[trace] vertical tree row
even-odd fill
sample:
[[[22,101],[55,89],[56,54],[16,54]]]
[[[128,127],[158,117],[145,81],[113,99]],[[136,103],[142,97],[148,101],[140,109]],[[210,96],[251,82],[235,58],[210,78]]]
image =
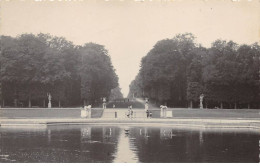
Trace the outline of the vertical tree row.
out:
[[[0,59],[0,79],[1,85],[0,89],[1,101],[1,106],[29,106],[27,107],[36,106],[46,107],[47,103],[47,93],[51,93],[53,105],[58,107],[65,106],[80,106],[84,100],[92,104],[95,100],[97,105],[100,98],[109,96],[111,89],[112,89],[118,86],[118,78],[111,63],[107,50],[101,45],[90,43],[83,46],[76,46],[71,42],[62,37],[55,37],[48,34],[40,34],[36,35],[28,34],[24,34],[14,38],[6,36],[1,36],[0,43],[1,50]]]
[[[118,86],[118,78],[114,70],[109,56],[107,51],[103,46],[92,43],[88,43],[79,49],[82,56],[81,65],[80,78],[81,76],[81,97],[84,101],[84,103],[95,103],[99,101],[102,97],[109,97],[110,93],[112,89]]]
[[[176,35],[174,38],[159,41],[155,45],[142,60],[140,72],[134,81],[130,85],[130,90],[129,97],[133,94],[147,97],[159,104],[165,104],[176,107],[198,107],[199,101],[199,96],[204,93],[205,97],[204,104],[208,107],[237,108],[253,107],[258,109],[260,100],[260,96],[259,92],[260,88],[260,48],[258,44],[248,45],[238,45],[232,41],[217,40],[213,42],[211,48],[205,48],[194,42],[195,37],[189,33]]]

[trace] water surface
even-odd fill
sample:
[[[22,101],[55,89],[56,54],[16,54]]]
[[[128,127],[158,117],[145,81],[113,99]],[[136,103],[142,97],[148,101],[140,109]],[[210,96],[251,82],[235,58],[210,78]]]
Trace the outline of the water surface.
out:
[[[259,144],[260,136],[259,131],[241,130],[211,130],[185,129],[169,127],[135,126],[126,126],[122,125],[118,126],[64,125],[65,126],[31,127],[15,127],[12,128],[0,127],[0,162],[65,162],[71,162],[75,163],[86,162],[110,163],[115,162],[128,162],[133,163],[137,162],[152,163],[167,163],[211,162],[259,162]]]

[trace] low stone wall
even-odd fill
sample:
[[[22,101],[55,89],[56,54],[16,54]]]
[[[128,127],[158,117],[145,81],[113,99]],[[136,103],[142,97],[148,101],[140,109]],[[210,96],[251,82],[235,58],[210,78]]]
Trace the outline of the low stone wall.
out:
[[[24,127],[44,127],[54,125],[119,125],[117,126],[124,125],[133,125],[138,126],[142,125],[149,126],[168,126],[177,128],[178,127],[190,128],[207,129],[256,129],[259,134],[260,124],[260,120],[256,119],[257,120],[247,119],[224,119],[226,120],[218,119],[145,119],[147,118],[141,119],[104,119],[102,118],[94,119],[78,118],[64,119],[58,118],[60,119],[0,119],[0,127],[18,127],[16,126]]]

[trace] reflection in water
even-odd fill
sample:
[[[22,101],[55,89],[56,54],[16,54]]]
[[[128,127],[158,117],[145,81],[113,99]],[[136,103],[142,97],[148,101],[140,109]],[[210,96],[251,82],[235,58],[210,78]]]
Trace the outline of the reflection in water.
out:
[[[175,136],[173,133],[171,128],[160,128],[160,139],[172,139],[173,136]]]
[[[202,145],[204,140],[203,139],[203,133],[201,129],[199,132],[199,139],[200,145]]]
[[[48,145],[50,145],[51,139],[51,130],[49,129],[47,130],[48,134]]]
[[[181,162],[259,162],[259,143],[260,136],[258,132],[235,130],[230,131],[218,130],[201,130],[179,129],[168,127],[141,127],[139,126],[127,128],[122,128],[115,126],[96,126],[84,125],[80,126],[74,125],[66,126],[50,126],[46,128],[8,128],[0,127],[0,162],[72,162],[76,163],[81,162],[103,162],[107,163],[116,162],[142,162],[146,163]]]
[[[83,127],[79,130],[81,130],[81,142],[88,141],[86,140],[91,140],[91,128],[92,127],[89,126],[85,127],[83,129]]]
[[[130,144],[129,139],[131,130],[127,129],[122,129],[121,127],[120,135],[117,147],[117,151],[115,155],[116,157],[113,162],[120,163],[134,163],[138,162],[138,159],[136,155],[130,147]]]

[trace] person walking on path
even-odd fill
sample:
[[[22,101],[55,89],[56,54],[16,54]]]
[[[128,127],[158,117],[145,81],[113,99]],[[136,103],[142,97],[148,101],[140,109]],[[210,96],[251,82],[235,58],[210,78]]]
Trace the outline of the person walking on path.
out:
[[[129,109],[130,107],[130,114],[131,120],[133,118],[133,114],[132,105],[130,105]]]
[[[148,106],[149,108],[148,103],[147,101],[145,104],[145,112],[147,115],[147,119],[149,116]]]
[[[147,118],[149,118],[149,110],[147,110],[146,113],[147,114]]]
[[[130,119],[130,114],[131,114],[130,110],[130,106],[128,106],[128,111],[126,115],[128,119],[129,117]]]

